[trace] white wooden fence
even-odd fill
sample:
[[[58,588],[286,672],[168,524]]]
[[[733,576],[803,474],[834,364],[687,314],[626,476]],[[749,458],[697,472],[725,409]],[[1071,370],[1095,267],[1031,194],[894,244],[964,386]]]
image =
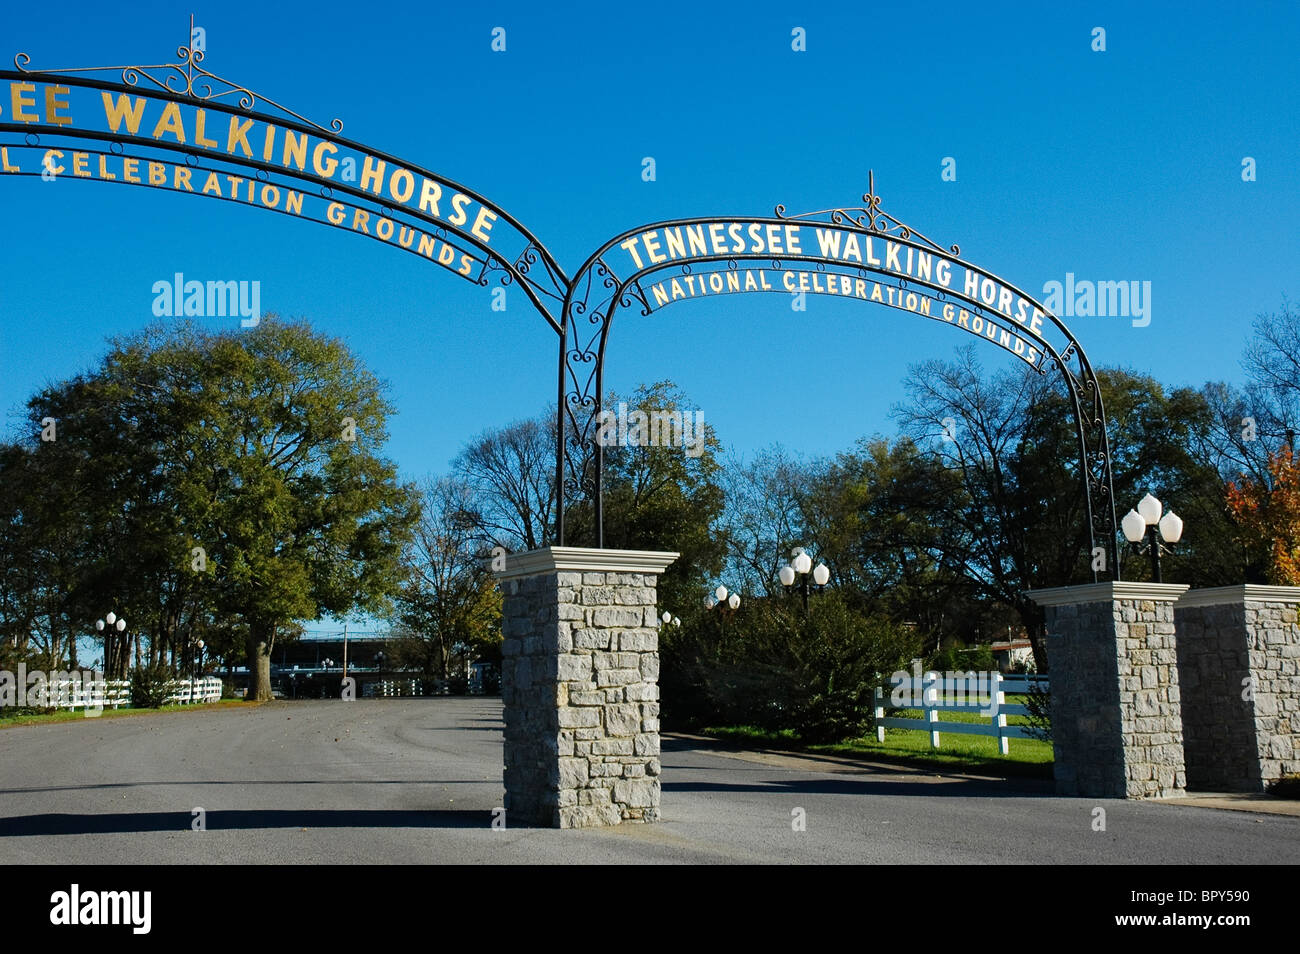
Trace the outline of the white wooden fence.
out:
[[[919,680],[910,675],[901,683],[894,681],[887,687],[877,687],[875,691],[875,723],[878,742],[884,743],[887,727],[928,731],[932,750],[940,748],[940,733],[993,736],[997,739],[999,752],[1008,755],[1008,740],[1012,738],[1034,738],[1027,726],[1007,726],[1007,716],[1022,716],[1031,714],[1025,705],[1005,703],[1005,693],[1027,693],[1033,685],[1046,692],[1049,686],[1048,676],[1003,676],[999,673],[979,673],[980,680],[968,680],[963,673],[940,673],[932,671],[924,674]],[[911,702],[901,707],[922,710],[923,718],[885,717],[886,707],[892,705],[885,692],[893,693],[896,687],[910,694]],[[989,723],[943,721],[938,717],[942,711],[982,713],[988,717]],[[985,690],[976,697],[976,688]]]
[[[415,697],[424,695],[424,687],[422,681],[417,679],[402,679],[398,680],[385,680],[367,683],[363,688],[362,692],[363,696],[385,697]]]
[[[94,709],[111,708],[116,709],[131,703],[130,681],[124,680],[100,680],[94,681],[60,680],[50,685],[49,698],[54,708],[67,709],[90,708]],[[174,680],[168,684],[168,692],[163,704],[196,704],[220,701],[223,684],[219,678],[209,676],[201,678]]]

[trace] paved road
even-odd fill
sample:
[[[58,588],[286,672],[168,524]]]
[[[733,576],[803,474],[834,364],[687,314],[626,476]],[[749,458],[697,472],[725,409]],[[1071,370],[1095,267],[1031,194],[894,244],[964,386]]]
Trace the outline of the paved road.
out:
[[[1175,805],[1055,798],[1037,784],[993,782],[716,751],[692,740],[664,740],[662,824],[589,831],[491,830],[491,810],[502,803],[500,701],[469,699],[280,702],[256,708],[91,720],[0,730],[0,863],[66,863],[494,862],[499,863],[669,862],[1094,863],[1300,863],[1300,818]],[[1092,808],[1106,808],[1106,832],[1092,831]],[[190,830],[195,807],[206,810],[207,831]],[[792,812],[799,807],[806,812],[806,832],[792,831]]]

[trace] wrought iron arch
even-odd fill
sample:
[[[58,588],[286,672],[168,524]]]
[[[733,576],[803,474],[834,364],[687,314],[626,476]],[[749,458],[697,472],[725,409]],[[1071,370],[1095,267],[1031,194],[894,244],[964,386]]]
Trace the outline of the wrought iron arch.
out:
[[[248,204],[363,234],[432,260],[479,286],[517,284],[559,338],[556,483],[557,535],[564,542],[564,491],[584,493],[594,502],[597,545],[602,545],[602,451],[593,431],[603,396],[603,371],[608,332],[617,310],[639,308],[643,315],[682,296],[786,288],[741,288],[738,277],[743,262],[793,275],[787,264],[813,268],[810,292],[834,278],[839,294],[856,293],[870,282],[871,300],[931,317],[936,303],[947,320],[993,340],[1043,371],[1051,362],[1066,380],[1078,439],[1089,532],[1094,548],[1102,541],[1117,579],[1119,568],[1106,419],[1099,385],[1084,351],[1066,326],[1035,299],[989,272],[962,260],[957,245],[946,249],[881,210],[872,180],[861,207],[788,215],[776,207],[775,217],[678,219],[627,231],[606,243],[586,261],[572,281],[532,233],[499,206],[448,178],[340,135],[341,121],[327,127],[202,68],[203,51],[186,44],[177,49],[178,63],[31,71],[26,53],[15,56],[15,71],[0,71],[14,93],[9,116],[0,116],[0,176],[48,176],[54,150],[98,161],[101,175],[83,174],[75,164],[71,177],[165,188],[152,172],[170,166],[178,192],[183,171],[186,192],[226,201],[244,201],[206,188],[197,193],[189,184],[194,172],[224,176],[234,188],[248,182]],[[608,260],[617,248],[635,247],[639,237],[668,230],[699,229],[701,251],[656,257],[647,241],[648,264],[635,255],[631,267],[617,267]],[[342,150],[377,166],[380,188],[367,190],[365,173],[358,184],[324,171],[314,151],[310,172],[304,156],[311,137],[332,156]],[[838,251],[816,255],[790,245],[779,250],[770,237],[813,228],[820,244],[823,230],[868,253],[855,263]],[[77,125],[58,96],[101,93],[103,129]],[[163,111],[152,136],[138,135],[140,118],[121,132],[123,97],[161,104]],[[767,247],[705,248],[704,230],[756,230],[769,238]],[[149,180],[104,174],[110,157],[149,165]],[[227,148],[205,139],[203,122],[210,112],[230,120]],[[240,129],[263,123],[266,137],[262,158],[255,158]],[[959,290],[935,274],[935,257],[975,283]],[[326,200],[324,219],[302,214],[307,193],[289,188],[296,183]],[[404,198],[389,178],[386,195],[382,173],[391,166],[411,178]],[[10,165],[10,150],[44,154],[37,167]],[[458,198],[488,216],[467,229],[467,209],[457,207]],[[191,141],[178,114],[181,106],[195,107]],[[303,143],[295,169],[287,149],[291,132]],[[271,143],[277,130],[284,132],[284,149],[277,165]],[[871,241],[886,241],[886,261],[872,260]],[[35,89],[43,85],[45,121],[23,107],[39,110]],[[370,233],[369,217],[388,223],[388,234]],[[332,214],[350,206],[355,217],[350,227]],[[509,238],[494,244],[486,232],[498,225]],[[440,215],[438,198],[446,192],[453,216]],[[409,206],[417,176],[423,182],[420,201]],[[433,187],[432,214],[426,212],[424,188]],[[279,188],[298,202],[279,208]],[[120,83],[99,80],[94,74],[120,73]],[[180,134],[163,122],[174,110]],[[691,295],[676,294],[682,280],[691,288]],[[63,143],[107,144],[107,150]],[[255,111],[259,98],[275,111]],[[126,148],[145,150],[142,156],[126,156]],[[1016,316],[1003,295],[1020,304]],[[267,203],[267,189],[275,189],[276,203]],[[984,288],[995,289],[995,297],[984,301]],[[235,144],[242,140],[244,154],[235,156]]]
[[[351,208],[393,222],[388,238],[323,218],[218,194],[210,195],[187,188],[188,193],[245,204],[352,231],[426,258],[413,239],[408,247],[395,239],[409,228],[428,235],[454,251],[452,261],[463,263],[459,276],[481,286],[516,284],[558,336],[562,331],[559,314],[569,283],[562,268],[535,236],[504,209],[452,179],[340,135],[344,124],[336,118],[327,126],[315,123],[278,103],[203,69],[204,51],[192,48],[188,41],[177,49],[178,62],[150,65],[31,70],[27,53],[16,54],[14,70],[0,70],[0,81],[44,86],[57,102],[53,110],[33,98],[24,105],[39,113],[44,105],[46,122],[23,120],[14,115],[0,115],[0,148],[7,149],[1,175],[49,178],[53,169],[45,162],[10,167],[11,155],[27,152],[47,155],[49,149],[83,154],[102,164],[112,156],[146,163],[170,163],[169,155],[184,159],[171,167],[229,177],[231,170],[252,172],[247,182],[278,189],[296,184],[329,203],[351,198]],[[442,196],[462,196],[490,214],[491,222],[509,235],[496,247],[455,223],[424,212],[422,201],[413,208],[348,180],[316,174],[312,165],[294,166],[231,151],[211,151],[191,141],[169,140],[113,129],[106,117],[102,128],[76,125],[71,116],[57,114],[70,105],[57,99],[73,90],[98,92],[105,97],[126,96],[162,104],[164,109],[186,106],[225,118],[264,124],[274,130],[314,138],[337,154],[340,150],[371,159],[383,169],[404,170],[416,181],[434,182]],[[157,183],[79,174],[64,170],[62,177],[161,188]],[[121,83],[109,82],[88,74],[120,73]],[[73,147],[80,142],[107,144],[107,148]],[[149,151],[142,155],[126,155],[126,147]],[[275,112],[256,111],[259,100]]]
[[[752,268],[744,271],[758,287],[738,287],[743,263],[761,263],[756,271],[796,274],[788,265],[802,265],[827,278],[825,285],[801,290],[826,293],[826,284],[848,289],[850,295],[933,319],[936,303],[945,322],[993,340],[1044,374],[1049,364],[1063,375],[1077,436],[1088,532],[1094,554],[1102,546],[1115,580],[1119,578],[1118,545],[1106,416],[1098,379],[1078,340],[1057,316],[1021,289],[961,258],[959,246],[943,247],[881,210],[872,180],[861,209],[833,209],[793,216],[777,205],[775,217],[720,217],[672,220],[649,224],[617,235],[592,254],[574,276],[564,305],[557,394],[557,448],[556,475],[559,541],[565,542],[564,492],[585,497],[592,502],[597,546],[603,546],[603,445],[595,439],[603,398],[603,371],[609,331],[618,310],[636,309],[643,316],[678,300],[741,291],[793,292],[801,289],[755,281]],[[928,273],[891,271],[882,260],[857,262],[789,249],[780,254],[716,249],[648,264],[637,255],[629,268],[619,269],[608,260],[616,249],[634,247],[639,237],[667,235],[671,229],[721,230],[730,240],[737,225],[743,237],[753,226],[762,235],[787,235],[786,226],[807,226],[855,238],[869,250],[868,239],[885,241],[896,262],[932,259]],[[974,296],[935,276],[934,258],[941,256],[950,269],[959,265],[975,284]],[[691,294],[665,294],[664,285],[673,280],[679,287],[690,280]],[[876,298],[855,294],[869,282]],[[1006,293],[1017,310],[1003,310]],[[981,293],[989,287],[995,290],[989,301]]]

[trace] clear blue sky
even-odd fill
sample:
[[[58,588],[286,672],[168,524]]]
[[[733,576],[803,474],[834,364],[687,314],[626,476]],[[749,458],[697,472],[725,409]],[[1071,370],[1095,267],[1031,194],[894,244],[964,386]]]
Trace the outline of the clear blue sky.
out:
[[[192,11],[207,34],[207,68],[322,122],[340,116],[349,136],[460,181],[508,209],[547,244],[570,274],[603,240],[637,224],[683,215],[768,215],[777,202],[794,211],[858,204],[872,167],[887,211],[1031,293],[1072,271],[1079,278],[1152,282],[1152,324],[1135,329],[1126,318],[1067,318],[1095,364],[1124,363],[1176,384],[1240,378],[1238,358],[1254,315],[1300,295],[1300,81],[1300,8],[1295,4],[970,4],[624,4],[230,3],[6,4],[0,14],[0,54],[30,53],[32,68],[170,62]],[[152,283],[173,276],[261,280],[263,306],[342,336],[391,387],[399,411],[389,451],[409,478],[442,471],[464,442],[482,429],[533,413],[555,396],[556,337],[516,294],[505,314],[491,312],[489,293],[378,243],[266,212],[153,190],[0,177],[0,406],[7,424],[33,389],[95,363],[108,336],[138,329],[151,321]],[[952,354],[965,335],[883,307],[816,297],[798,314],[782,295],[686,301],[648,319],[624,318],[612,335],[607,385],[626,393],[640,383],[670,377],[685,389],[726,444],[744,453],[778,442],[805,454],[835,453],[865,434],[894,431],[888,415],[909,362]],[[494,26],[507,29],[507,52],[489,50]],[[1242,182],[1242,157],[1255,157],[1259,181]],[[990,369],[1014,361],[993,347],[983,349]],[[792,28],[807,30],[807,53],[791,51]],[[641,181],[644,156],[656,158],[657,182]],[[1106,53],[1089,48],[1095,26],[1106,28]],[[957,181],[941,181],[941,161],[956,159]]]

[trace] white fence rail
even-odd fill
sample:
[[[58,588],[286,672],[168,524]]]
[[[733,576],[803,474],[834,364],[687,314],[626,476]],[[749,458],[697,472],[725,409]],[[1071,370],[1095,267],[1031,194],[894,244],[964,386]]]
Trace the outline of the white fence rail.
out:
[[[894,681],[887,687],[877,687],[875,691],[875,723],[878,742],[884,743],[886,728],[921,730],[929,733],[931,749],[939,749],[941,733],[991,736],[997,739],[999,752],[1008,755],[1008,739],[1035,738],[1028,726],[1007,726],[1007,716],[1025,716],[1031,714],[1027,706],[1005,702],[1005,693],[1027,693],[1035,685],[1045,692],[1049,687],[1048,676],[1003,676],[999,673],[978,673],[976,679],[967,679],[966,674],[929,672],[918,679],[912,676],[901,682]],[[903,708],[922,710],[923,718],[886,717],[885,711],[894,704],[886,695],[897,690],[906,693]],[[988,717],[989,723],[943,721],[938,716],[943,711],[980,713]]]
[[[422,680],[414,679],[395,679],[364,683],[362,690],[363,697],[416,697],[424,695],[424,686]]]
[[[218,677],[206,677],[172,681],[169,685],[169,693],[165,699],[165,704],[200,704],[220,701],[223,684]]]
[[[115,709],[131,704],[130,682],[126,680],[59,680],[50,685],[48,699],[51,707],[61,709],[89,708],[94,709],[111,708]],[[199,704],[220,701],[222,686],[220,678],[210,677],[176,680],[170,682],[164,704]]]

